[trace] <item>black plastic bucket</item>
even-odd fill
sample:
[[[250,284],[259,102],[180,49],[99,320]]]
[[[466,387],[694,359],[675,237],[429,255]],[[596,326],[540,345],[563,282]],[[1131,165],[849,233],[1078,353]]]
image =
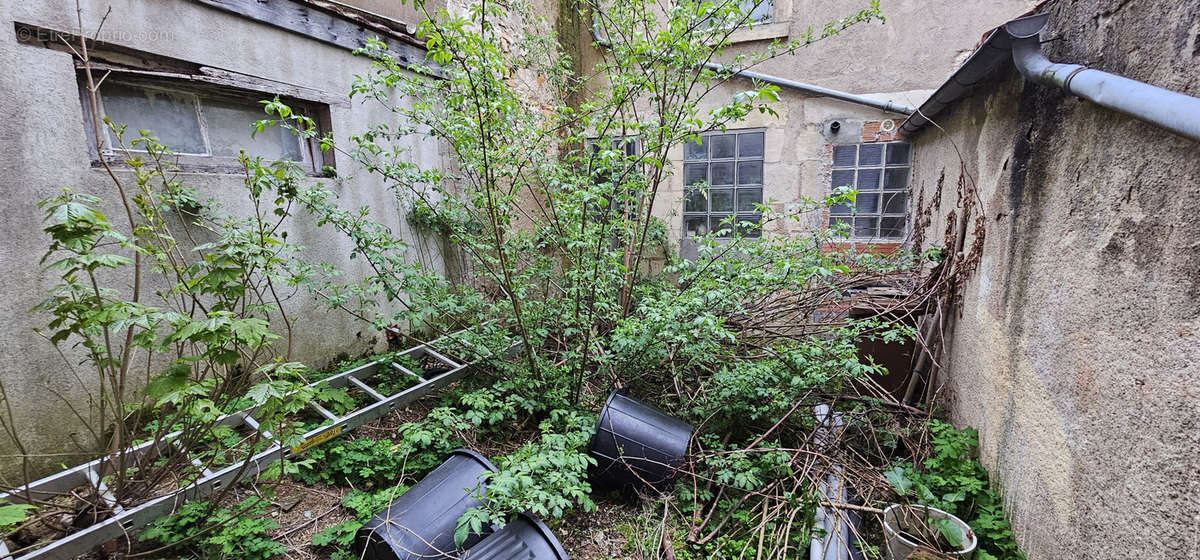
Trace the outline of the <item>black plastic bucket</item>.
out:
[[[484,482],[484,473],[498,470],[491,462],[477,452],[461,449],[453,452],[448,459],[379,513],[361,528],[356,538],[356,549],[362,551],[362,560],[412,560],[450,559],[458,556],[453,536],[457,521],[468,509],[482,504],[473,496]],[[469,547],[479,542],[482,536],[473,534],[462,546]]]
[[[589,452],[597,459],[598,465],[592,469],[592,481],[601,487],[623,488],[649,484],[656,487],[663,487],[675,478],[686,454],[693,429],[690,424],[666,414],[640,401],[613,391],[600,413],[595,432],[589,444]]]
[[[515,521],[509,523],[502,529],[486,537],[463,555],[463,560],[569,560],[567,553],[550,529],[541,520],[526,514],[520,514]]]

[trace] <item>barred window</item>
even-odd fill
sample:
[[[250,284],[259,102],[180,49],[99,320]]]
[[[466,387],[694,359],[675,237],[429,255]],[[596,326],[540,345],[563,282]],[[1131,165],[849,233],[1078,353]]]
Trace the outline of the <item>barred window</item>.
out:
[[[759,234],[758,222],[762,219],[757,206],[762,204],[764,136],[763,131],[738,131],[729,133],[704,135],[700,143],[685,144],[684,181],[685,193],[684,216],[684,234],[689,237],[700,236],[713,232],[724,231],[723,238],[731,235],[733,222],[742,228],[742,235],[756,238]],[[731,218],[730,222],[722,226],[722,222]]]
[[[834,227],[841,223],[849,224],[854,238],[896,240],[905,238],[907,225],[907,197],[908,183],[911,170],[911,145],[906,142],[891,142],[833,146],[832,188],[847,187],[858,191],[854,206],[836,205],[830,209],[829,226]]]

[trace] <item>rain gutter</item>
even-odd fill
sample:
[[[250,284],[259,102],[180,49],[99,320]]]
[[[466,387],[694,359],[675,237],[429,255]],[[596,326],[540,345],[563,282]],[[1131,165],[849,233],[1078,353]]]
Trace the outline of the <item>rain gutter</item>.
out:
[[[995,71],[1010,60],[1026,79],[1047,86],[1061,88],[1066,92],[1196,141],[1200,141],[1200,98],[1187,95],[1081,65],[1057,63],[1048,60],[1041,52],[1039,35],[1048,20],[1048,14],[1038,14],[1011,21],[993,31],[983,44],[947,82],[900,127],[901,134],[911,135],[919,131],[947,106],[970,93],[977,85],[991,77]]]

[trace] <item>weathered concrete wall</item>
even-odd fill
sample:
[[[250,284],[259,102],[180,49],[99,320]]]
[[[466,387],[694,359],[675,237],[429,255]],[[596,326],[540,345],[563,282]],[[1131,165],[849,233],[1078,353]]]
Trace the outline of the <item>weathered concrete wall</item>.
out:
[[[67,404],[87,410],[86,386],[93,374],[61,357],[32,329],[45,326],[46,317],[29,311],[56,281],[53,275],[43,272],[38,262],[48,244],[35,203],[64,187],[95,194],[115,203],[116,191],[101,169],[92,168],[75,70],[69,54],[17,42],[14,21],[72,33],[77,29],[74,1],[57,0],[48,2],[0,2],[0,115],[6,132],[0,136],[0,177],[5,195],[0,200],[0,232],[5,244],[0,260],[5,282],[0,283],[0,314],[6,321],[0,329],[0,370],[29,453],[74,453],[86,437]],[[346,96],[355,73],[366,73],[370,62],[343,49],[188,1],[84,1],[84,27],[91,33],[110,4],[112,9],[99,38],[120,46],[319,90],[346,101],[331,106],[332,130],[340,143],[371,125],[395,118],[380,105],[351,102]],[[367,325],[343,312],[328,311],[302,291],[286,303],[290,316],[297,319],[293,358],[322,368],[341,353],[354,354],[383,347],[382,337]],[[344,184],[331,183],[347,207],[371,206],[377,216],[411,243],[413,257],[443,271],[443,250],[438,241],[417,235],[405,222],[406,211],[384,185],[338,153],[335,161],[340,175],[354,178]],[[352,246],[345,238],[301,215],[288,226],[288,240],[306,247],[308,259],[341,267],[349,281],[366,273],[365,262],[347,259]],[[179,178],[205,196],[217,197],[229,213],[250,213],[238,175],[184,173]],[[443,155],[435,143],[424,141],[411,145],[413,158],[427,165],[443,165]],[[0,440],[0,471],[13,474],[13,446]],[[72,456],[54,455],[35,458],[37,468],[78,461]],[[82,385],[70,371],[73,366],[85,381]]]
[[[1149,125],[1025,81],[1012,71],[1002,83],[992,85],[936,119],[946,133],[930,127],[915,138],[915,183],[930,202],[943,171],[947,180],[928,235],[940,240],[947,213],[955,207],[960,166],[977,192],[987,218],[981,264],[962,292],[961,314],[952,331],[944,393],[955,423],[979,428],[982,459],[1004,491],[1019,541],[1031,560],[1066,558],[1200,558],[1200,392],[1197,388],[1200,340],[1200,146]],[[1051,60],[1080,63],[1193,95],[1200,95],[1200,4],[1153,0],[1137,2],[1086,0],[1052,4],[1044,49]]]

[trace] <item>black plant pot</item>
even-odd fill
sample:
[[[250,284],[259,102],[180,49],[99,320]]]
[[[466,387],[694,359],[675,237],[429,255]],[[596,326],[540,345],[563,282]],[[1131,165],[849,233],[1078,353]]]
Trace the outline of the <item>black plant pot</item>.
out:
[[[595,432],[589,444],[589,451],[599,462],[592,470],[592,482],[601,488],[629,488],[648,484],[661,489],[675,478],[686,454],[693,427],[684,421],[672,417],[640,401],[613,391],[600,413]]]
[[[452,452],[448,459],[385,508],[361,528],[356,538],[356,549],[362,551],[362,560],[425,560],[458,558],[453,536],[457,520],[469,509],[483,504],[473,496],[484,483],[484,473],[497,470],[493,464],[480,454],[470,450],[462,449]],[[467,548],[477,543],[483,537],[473,534],[462,546]]]
[[[517,519],[509,523],[502,529],[488,536],[473,547],[463,556],[463,560],[569,560],[567,553],[549,528],[541,520],[526,514],[521,514]]]

